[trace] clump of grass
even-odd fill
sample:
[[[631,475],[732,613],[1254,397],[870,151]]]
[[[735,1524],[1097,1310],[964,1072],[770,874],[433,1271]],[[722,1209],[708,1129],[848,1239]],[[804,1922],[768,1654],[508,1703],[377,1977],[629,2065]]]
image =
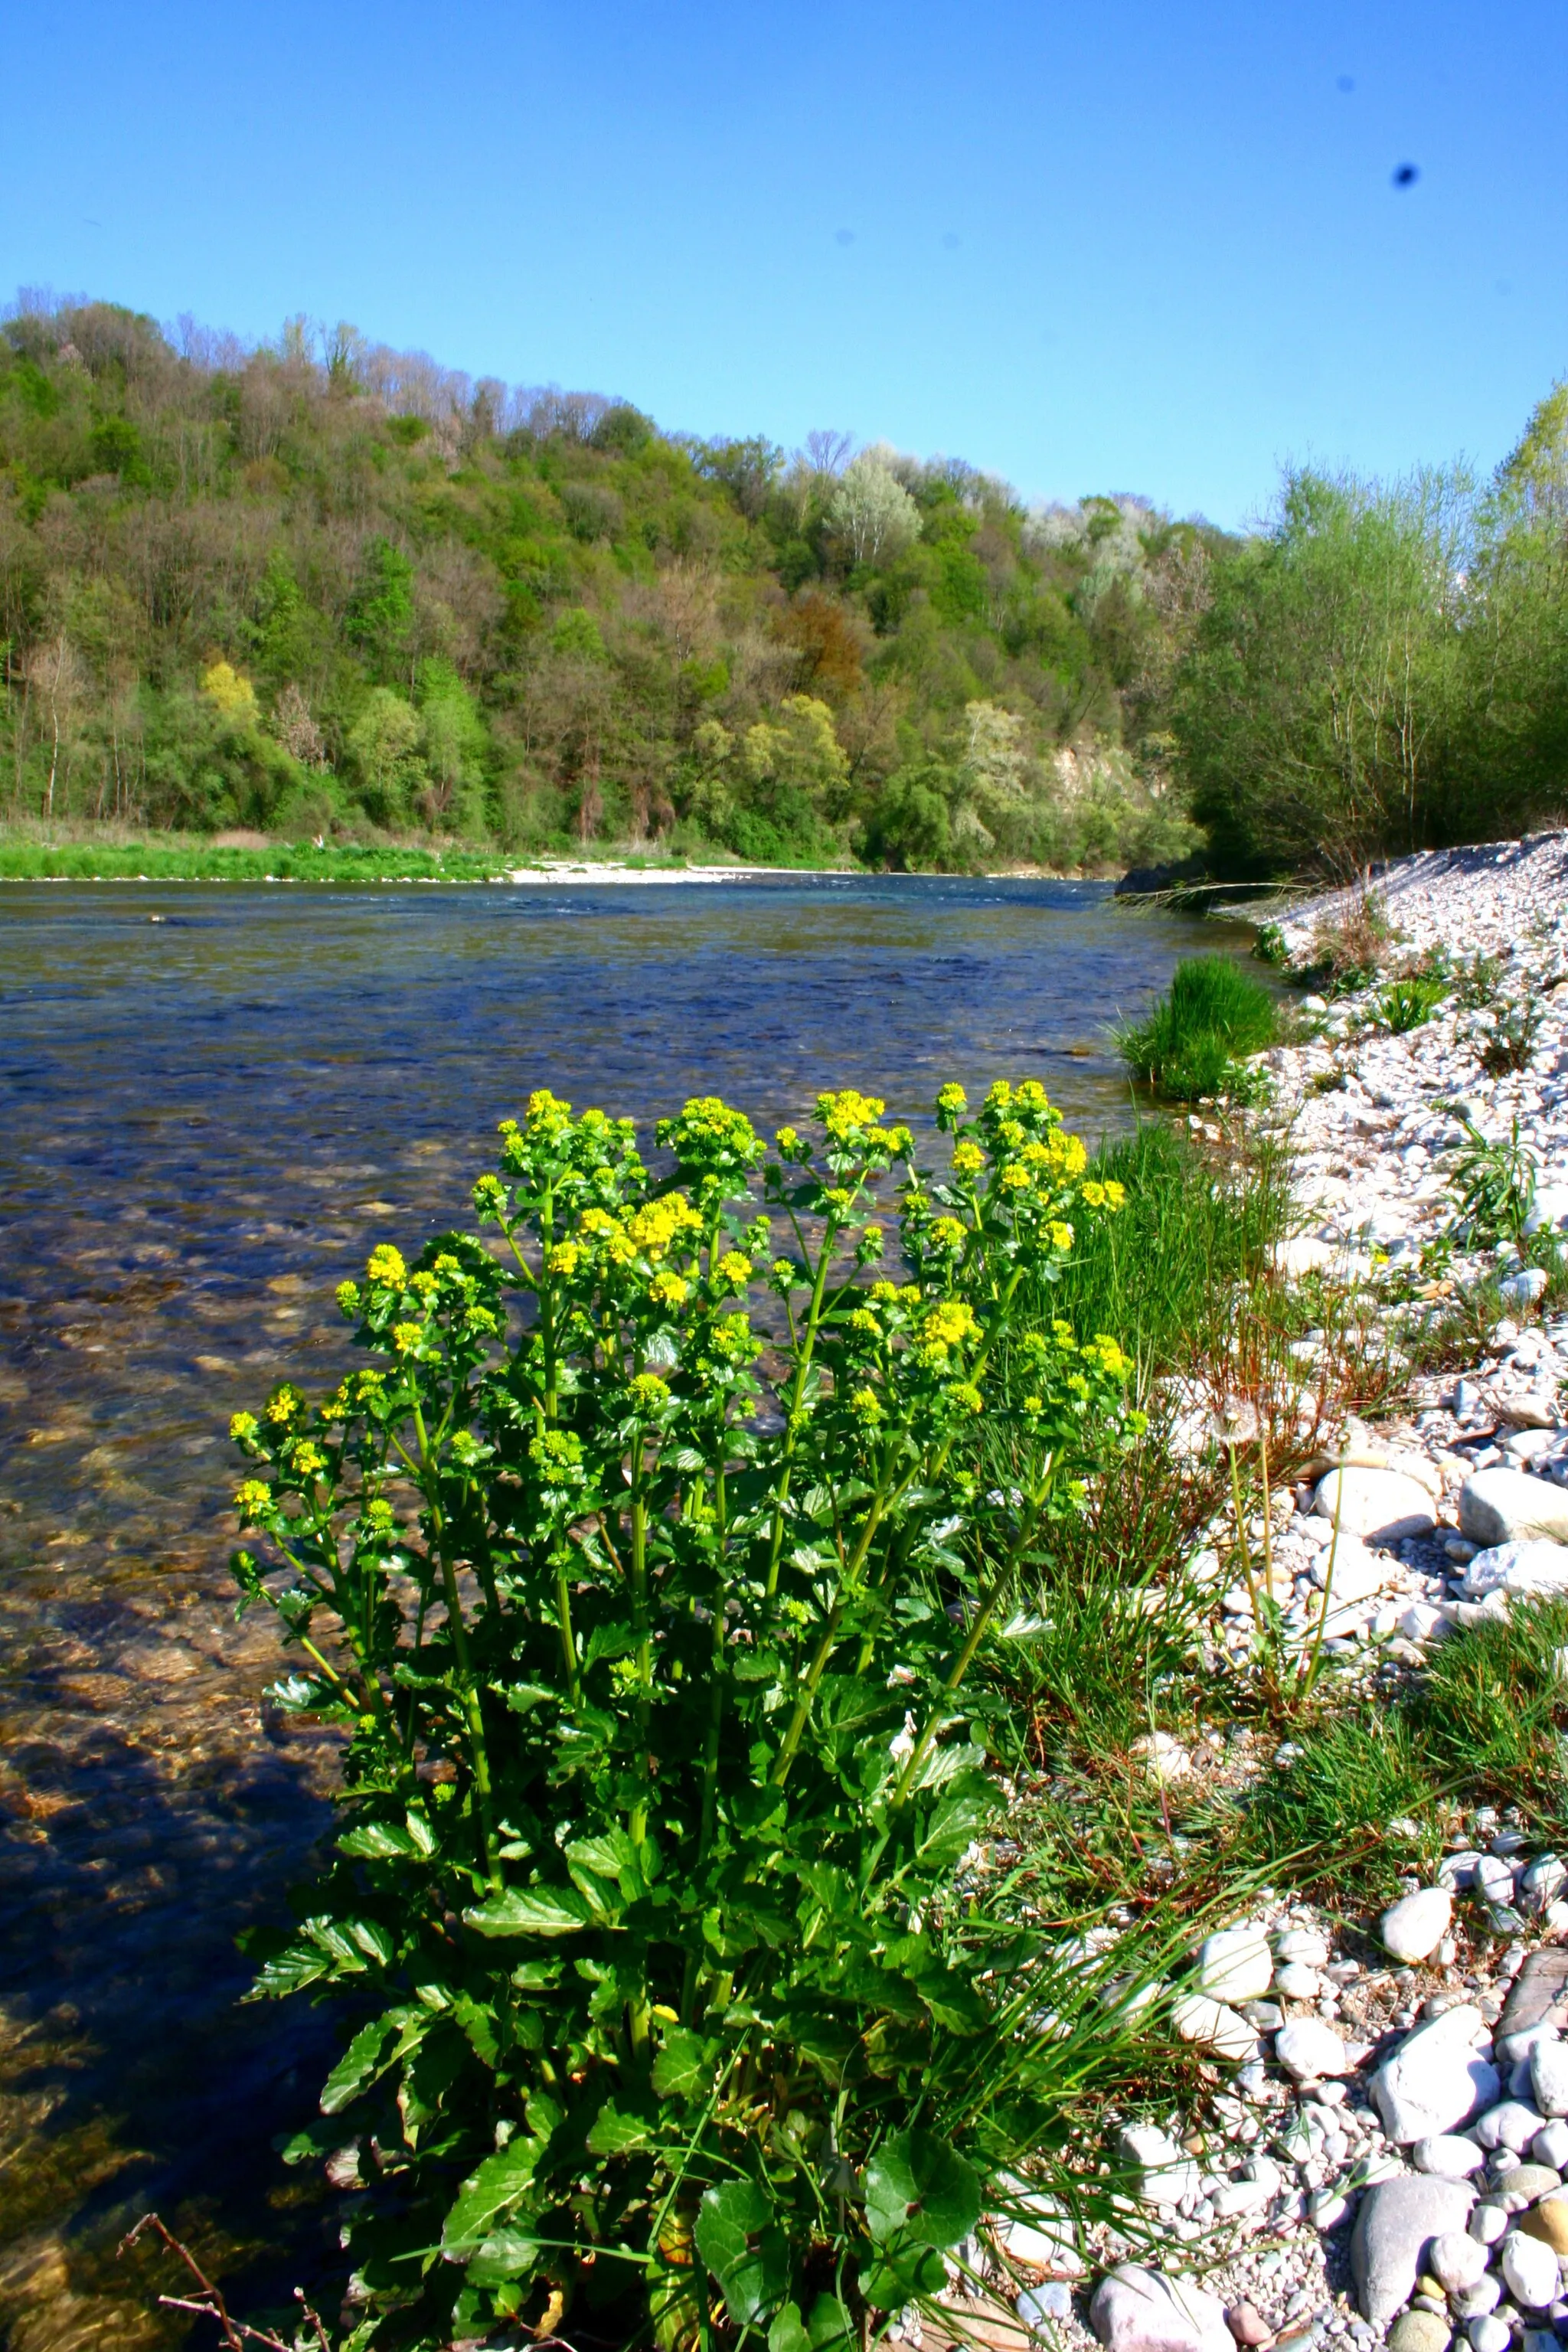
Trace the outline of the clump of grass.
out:
[[[1171,1100],[1192,1101],[1226,1092],[1237,1060],[1267,1048],[1279,1039],[1279,1017],[1275,996],[1259,980],[1229,959],[1213,955],[1179,963],[1169,991],[1141,1021],[1123,1029],[1118,1043],[1130,1069]]]
[[[1500,1076],[1526,1070],[1533,1055],[1540,1024],[1540,1008],[1532,1000],[1524,999],[1499,1005],[1491,1032],[1479,1055],[1482,1067],[1490,1076]]]
[[[1304,1885],[1353,1885],[1368,1902],[1386,1898],[1410,1867],[1434,1867],[1441,1843],[1443,1804],[1425,1743],[1405,1713],[1396,1709],[1374,1713],[1332,1715],[1300,1735],[1293,1760],[1271,1772],[1252,1810],[1252,1833],[1277,1872]]]
[[[1354,992],[1372,984],[1384,965],[1392,939],[1392,929],[1381,903],[1371,891],[1363,891],[1336,919],[1321,920],[1316,927],[1306,967],[1299,975],[1331,997]]]
[[[1395,978],[1381,992],[1376,1008],[1381,1024],[1395,1035],[1407,1034],[1425,1024],[1437,1006],[1450,994],[1449,985],[1435,974],[1416,972]]]
[[[1181,1368],[1230,1334],[1237,1286],[1255,1285],[1268,1270],[1272,1247],[1290,1230],[1291,1204],[1288,1167],[1282,1156],[1266,1144],[1251,1144],[1242,1173],[1221,1171],[1177,1129],[1152,1121],[1097,1157],[1092,1174],[1122,1185],[1127,1202],[1120,1214],[1087,1228],[1053,1290],[1053,1310],[1082,1332],[1112,1331],[1149,1376]]]
[[[1509,1620],[1481,1622],[1437,1647],[1410,1709],[1433,1764],[1442,1775],[1493,1800],[1520,1806],[1553,1837],[1568,1827],[1568,1788],[1560,1734],[1568,1727],[1568,1685],[1557,1670],[1557,1656],[1568,1643],[1568,1601],[1514,1601]]]
[[[259,848],[208,844],[188,834],[159,841],[39,841],[23,837],[0,837],[0,881],[40,880],[261,883],[266,882],[383,883],[405,881],[473,883],[503,879],[513,862],[500,853],[333,843],[319,849],[310,845],[274,843]]]

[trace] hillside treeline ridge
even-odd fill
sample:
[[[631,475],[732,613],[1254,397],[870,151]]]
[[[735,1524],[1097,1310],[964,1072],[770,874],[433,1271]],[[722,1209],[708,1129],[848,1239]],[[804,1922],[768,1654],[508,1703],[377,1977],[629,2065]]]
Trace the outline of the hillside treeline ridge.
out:
[[[1564,394],[1552,394],[1494,484],[1448,473],[1392,487],[1292,472],[1269,528],[1241,540],[1124,495],[1044,508],[960,460],[918,460],[824,430],[799,449],[662,432],[627,399],[500,384],[297,320],[258,346],[107,303],[23,294],[0,334],[0,633],[5,651],[4,782],[14,818],[367,841],[420,835],[526,851],[618,842],[787,863],[1104,870],[1198,855],[1230,871],[1280,871],[1529,821],[1563,805]]]

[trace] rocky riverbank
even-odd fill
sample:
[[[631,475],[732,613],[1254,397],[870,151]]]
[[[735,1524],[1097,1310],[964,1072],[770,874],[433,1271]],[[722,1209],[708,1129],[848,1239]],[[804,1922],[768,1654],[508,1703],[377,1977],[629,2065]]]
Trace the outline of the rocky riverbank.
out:
[[[1556,2352],[1568,2322],[1568,1868],[1514,1808],[1484,1804],[1458,1813],[1438,1868],[1405,1874],[1402,1897],[1381,1915],[1257,1894],[1157,1997],[1176,2032],[1200,2048],[1215,2085],[1200,2111],[1125,2121],[1108,2155],[1127,2179],[1126,2224],[1068,2252],[1046,2231],[1014,2229],[1008,2254],[1039,2279],[1010,2301],[1033,2332],[1125,2352],[1300,2352],[1341,2343],[1402,2352]],[[1252,1120],[1292,1154],[1300,1229],[1282,1245],[1281,1270],[1346,1301],[1400,1359],[1468,1299],[1484,1339],[1463,1367],[1412,1378],[1406,1412],[1375,1430],[1350,1421],[1321,1474],[1277,1501],[1268,1570],[1289,1642],[1323,1641],[1346,1691],[1391,1698],[1444,1641],[1533,1595],[1568,1593],[1568,1322],[1550,1297],[1552,1236],[1568,1231],[1568,835],[1408,860],[1359,891],[1295,907],[1279,934],[1292,968],[1341,974],[1337,987],[1304,999],[1298,1040],[1266,1055]],[[1225,1587],[1213,1625],[1213,1664],[1252,1647],[1257,1586],[1223,1565],[1234,1531],[1220,1524],[1194,1567]],[[1149,1774],[1169,1783],[1202,1764],[1161,1734],[1142,1744]],[[1289,1742],[1260,1759],[1239,1732],[1241,1779],[1292,1768]],[[1330,1342],[1320,1329],[1297,1344],[1305,1379]],[[1379,968],[1346,971],[1371,941]],[[1217,1115],[1193,1121],[1220,1142]]]

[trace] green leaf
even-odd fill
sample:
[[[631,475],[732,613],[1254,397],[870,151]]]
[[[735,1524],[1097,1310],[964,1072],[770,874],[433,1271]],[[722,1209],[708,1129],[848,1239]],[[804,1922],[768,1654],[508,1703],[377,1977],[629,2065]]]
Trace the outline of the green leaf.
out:
[[[591,2153],[604,2157],[623,2155],[650,2144],[653,2136],[647,2116],[618,2108],[611,2099],[601,2109],[586,2138],[586,2146]]]
[[[593,1913],[584,1895],[574,1888],[509,1889],[476,1907],[463,1911],[463,1923],[487,1936],[529,1935],[555,1936],[575,1933],[593,1923]]]
[[[529,2138],[514,2138],[507,2147],[486,2158],[462,2186],[447,2217],[442,2236],[443,2249],[451,2252],[475,2247],[491,2233],[489,2224],[521,2200],[531,2183],[541,2151],[538,2143]]]
[[[774,2317],[768,2330],[767,2339],[768,2352],[813,2352],[811,2338],[801,2318],[798,2306],[793,2300],[784,2304]]]
[[[338,1840],[339,1850],[345,1854],[356,1858],[382,1859],[408,1856],[416,1853],[415,1842],[407,1831],[386,1823],[371,1822],[355,1828]]]
[[[942,2250],[955,2245],[973,2229],[979,2218],[981,2200],[979,2179],[970,2166],[947,2142],[919,2129],[895,2134],[886,2140],[865,2169],[866,2220],[872,2237],[881,2244],[903,2232],[917,2244]]]
[[[837,2298],[824,2292],[816,2299],[806,2324],[813,2352],[837,2352],[847,2344],[858,2344],[858,2333],[852,2315]]]
[[[352,2039],[345,2053],[329,2074],[321,2094],[320,2105],[323,2116],[339,2113],[384,2072],[395,2055],[395,2036],[401,2018],[385,2015],[361,2029]]]
[[[773,2206],[764,2190],[752,2179],[737,2179],[703,2192],[694,2232],[698,2252],[722,2290],[729,2311],[738,2326],[752,2326],[778,2303],[788,2279],[787,2255],[783,2232],[773,2226]]]
[[[518,2230],[509,2227],[493,2232],[484,2238],[468,2263],[468,2278],[472,2285],[491,2286],[531,2275],[540,2250],[537,2240]]]
[[[868,2265],[860,2271],[859,2284],[868,2303],[880,2310],[896,2310],[915,2297],[939,2295],[946,2284],[946,2271],[941,2255],[933,2249],[910,2246],[896,2259],[885,2257]]]
[[[489,1686],[513,1713],[526,1715],[538,1706],[550,1703],[559,1703],[559,1694],[547,1686],[523,1682],[510,1684],[491,1683]]]
[[[668,2031],[652,2069],[653,2086],[661,2097],[702,2098],[710,2090],[714,2071],[714,2055],[711,2047],[690,2029],[677,2026]]]

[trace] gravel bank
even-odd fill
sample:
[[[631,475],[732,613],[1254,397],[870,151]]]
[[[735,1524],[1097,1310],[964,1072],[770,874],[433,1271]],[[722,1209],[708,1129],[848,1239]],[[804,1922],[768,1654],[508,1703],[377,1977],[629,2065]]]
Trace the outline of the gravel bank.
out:
[[[1366,1919],[1264,1893],[1165,1990],[1170,2022],[1217,2071],[1203,2113],[1132,2122],[1106,2150],[1132,2181],[1129,2227],[1065,2254],[1037,2231],[1015,2237],[1005,2315],[995,2299],[967,2307],[987,2340],[1012,2330],[1118,2352],[1235,2352],[1235,2347],[1389,2346],[1403,2352],[1561,2352],[1568,2334],[1568,1868],[1508,1806],[1470,1811],[1429,1885],[1411,1874],[1390,1911]],[[1568,834],[1405,860],[1373,881],[1391,929],[1390,969],[1437,955],[1454,992],[1406,1034],[1390,1034],[1382,982],[1302,1006],[1313,1035],[1265,1056],[1269,1097],[1255,1114],[1295,1155],[1301,1229],[1285,1246],[1284,1269],[1341,1283],[1403,1338],[1479,1281],[1498,1281],[1504,1312],[1472,1364],[1415,1384],[1413,1412],[1393,1426],[1345,1428],[1339,1468],[1278,1501],[1274,1591],[1297,1642],[1311,1639],[1332,1570],[1327,1645],[1351,1681],[1373,1690],[1420,1668],[1434,1644],[1527,1594],[1568,1591],[1568,1318],[1538,1314],[1543,1276],[1457,1220],[1455,1154],[1478,1143],[1509,1146],[1535,1200],[1520,1236],[1568,1231]],[[1281,930],[1292,966],[1311,965],[1326,926],[1357,912],[1354,893],[1295,907]],[[1215,1647],[1245,1652],[1253,1635],[1247,1593],[1223,1594]],[[1204,1767],[1160,1734],[1144,1762],[1163,1781]]]

